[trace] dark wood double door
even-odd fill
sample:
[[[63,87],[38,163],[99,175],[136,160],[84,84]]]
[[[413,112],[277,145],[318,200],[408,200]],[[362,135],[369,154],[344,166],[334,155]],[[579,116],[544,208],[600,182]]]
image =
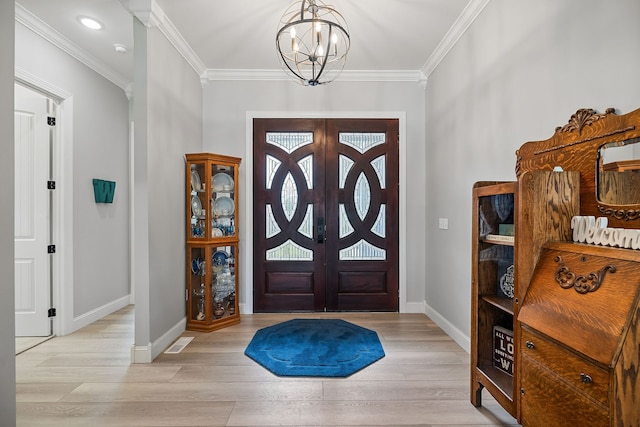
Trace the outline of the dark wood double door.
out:
[[[254,312],[324,311],[398,311],[398,119],[254,119],[254,200],[253,224],[254,264]]]

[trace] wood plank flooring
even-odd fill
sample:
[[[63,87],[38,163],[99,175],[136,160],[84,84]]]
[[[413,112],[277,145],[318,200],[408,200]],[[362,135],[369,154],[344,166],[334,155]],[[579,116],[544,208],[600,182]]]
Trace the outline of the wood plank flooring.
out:
[[[485,391],[483,408],[474,408],[469,401],[469,356],[424,314],[364,313],[265,314],[243,315],[241,324],[210,333],[185,332],[184,336],[195,336],[194,340],[179,354],[162,354],[151,364],[130,365],[130,348],[133,341],[133,307],[127,307],[68,336],[55,338],[16,356],[17,394],[17,426],[31,427],[170,426],[407,426],[445,427],[518,426],[516,422]],[[348,378],[287,378],[275,376],[244,355],[244,350],[257,329],[298,317],[339,318],[377,331],[386,354],[384,358]]]

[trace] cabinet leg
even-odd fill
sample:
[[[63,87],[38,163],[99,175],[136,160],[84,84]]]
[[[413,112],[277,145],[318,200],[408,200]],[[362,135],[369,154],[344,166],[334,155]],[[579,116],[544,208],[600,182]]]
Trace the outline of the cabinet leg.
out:
[[[480,383],[473,381],[472,380],[471,389],[471,394],[470,398],[471,402],[475,407],[479,407],[482,406],[482,389],[484,388]]]

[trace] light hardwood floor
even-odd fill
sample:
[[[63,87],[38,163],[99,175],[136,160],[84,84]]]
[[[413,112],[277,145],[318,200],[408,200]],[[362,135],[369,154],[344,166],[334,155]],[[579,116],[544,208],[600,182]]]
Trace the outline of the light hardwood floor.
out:
[[[184,336],[195,336],[194,340],[179,355],[160,354],[152,364],[130,365],[130,347],[133,341],[133,307],[127,307],[71,335],[55,338],[16,356],[17,394],[17,425],[26,427],[171,426],[390,426],[417,425],[433,427],[454,426],[517,426],[516,422],[485,392],[483,408],[474,408],[469,401],[469,356],[425,315],[388,313],[278,314],[243,315],[241,324],[210,333],[185,332]],[[340,318],[377,331],[386,354],[384,358],[346,379],[276,377],[244,355],[244,350],[257,329],[296,317]]]

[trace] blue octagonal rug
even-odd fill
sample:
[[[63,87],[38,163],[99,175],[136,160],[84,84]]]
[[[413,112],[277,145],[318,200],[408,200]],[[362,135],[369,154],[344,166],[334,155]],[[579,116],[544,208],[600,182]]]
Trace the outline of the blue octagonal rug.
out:
[[[280,376],[339,377],[346,377],[381,359],[385,354],[376,332],[339,319],[293,319],[257,331],[245,351],[246,355],[273,373]]]

